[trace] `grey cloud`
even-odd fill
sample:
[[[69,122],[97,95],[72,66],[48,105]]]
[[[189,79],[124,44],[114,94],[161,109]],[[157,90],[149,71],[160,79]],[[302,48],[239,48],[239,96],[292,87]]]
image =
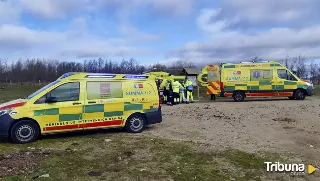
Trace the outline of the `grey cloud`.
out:
[[[40,47],[44,45],[56,44],[57,43],[64,40],[65,36],[62,34],[58,32],[49,32],[33,30],[27,28],[22,26],[7,25],[3,25],[1,26],[0,27],[0,49],[3,50],[11,50],[26,49],[30,49],[34,47]]]
[[[277,60],[286,57],[286,55],[297,56],[302,54],[309,58],[320,58],[320,26],[311,26],[303,29],[299,31],[287,28],[272,29],[268,31],[261,32],[255,35],[235,34],[232,36],[226,36],[222,38],[216,37],[210,39],[206,42],[195,42],[187,44],[185,47],[171,52],[171,56],[178,56],[184,58],[198,59],[198,62],[203,62],[231,60],[238,60],[240,61],[247,60],[253,57],[257,56],[268,59],[273,59]]]
[[[125,40],[119,39],[103,39],[85,34],[78,36],[71,33],[73,32],[49,32],[33,30],[22,26],[6,25],[2,25],[0,28],[0,53],[6,54],[17,55],[31,56],[35,54],[41,54],[54,57],[73,58],[98,57],[99,56],[132,56],[136,55],[147,54],[149,50],[135,48],[127,45]]]
[[[313,25],[320,22],[319,17],[320,13],[319,9],[320,5],[320,1],[316,0],[267,0],[269,1],[263,0],[224,0],[223,3],[221,12],[216,17],[212,18],[212,21],[223,20],[227,20],[230,22],[226,28],[227,29],[235,29],[260,28],[274,26],[280,26],[285,27],[287,26],[300,28],[306,26]]]
[[[59,18],[63,18],[68,14],[75,14],[80,13],[83,11],[90,10],[91,6],[91,0],[19,0],[20,2],[19,6],[20,5],[24,10],[33,14],[39,17],[49,19]]]
[[[170,0],[129,0],[107,0],[109,1],[101,0],[16,0],[19,1],[18,5],[20,5],[24,10],[42,18],[50,19],[57,18],[63,18],[71,14],[76,14],[78,15],[84,12],[89,11],[93,12],[96,11],[101,10],[114,13],[125,9],[129,11],[139,11],[139,7],[146,6],[150,6],[154,12],[180,16],[189,14],[192,11],[195,0],[178,0],[174,1]]]
[[[10,0],[2,1],[0,0],[0,24],[3,23],[13,23],[20,19],[20,8],[15,6],[16,5],[15,0],[8,1]]]

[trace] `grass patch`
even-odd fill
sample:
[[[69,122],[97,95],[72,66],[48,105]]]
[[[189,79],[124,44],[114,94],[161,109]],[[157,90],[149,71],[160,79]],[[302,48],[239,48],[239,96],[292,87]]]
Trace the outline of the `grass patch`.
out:
[[[219,152],[201,151],[201,145],[195,145],[189,142],[177,142],[173,141],[123,133],[101,134],[92,134],[69,136],[49,137],[27,145],[13,145],[9,143],[4,143],[0,144],[0,153],[4,156],[18,152],[23,153],[29,152],[30,155],[37,153],[46,153],[46,156],[39,160],[35,159],[32,168],[28,168],[25,172],[21,171],[20,165],[16,165],[20,170],[16,175],[7,175],[3,180],[30,180],[35,177],[38,180],[132,180],[168,180],[172,179],[176,181],[195,180],[201,180],[220,181],[233,179],[243,181],[251,179],[260,180],[261,176],[266,175],[263,161],[279,161],[280,156],[272,154],[252,154],[237,150],[228,150]],[[18,154],[13,154],[22,161],[27,158]],[[43,178],[38,176],[49,174],[50,178]]]
[[[45,85],[41,84],[36,84],[26,83],[24,84],[0,84],[0,103],[10,101],[14,99],[23,98],[31,94]]]

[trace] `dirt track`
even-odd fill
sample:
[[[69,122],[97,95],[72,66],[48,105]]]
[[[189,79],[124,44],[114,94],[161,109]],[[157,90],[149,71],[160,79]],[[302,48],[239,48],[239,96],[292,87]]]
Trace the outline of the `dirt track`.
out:
[[[263,151],[292,152],[298,155],[301,155],[301,159],[308,161],[316,161],[320,160],[320,99],[316,97],[311,98],[307,97],[304,101],[288,100],[272,100],[268,99],[251,101],[238,103],[230,101],[224,101],[205,103],[196,103],[187,105],[167,106],[163,106],[163,123],[156,125],[144,133],[151,134],[155,136],[177,140],[186,140],[208,144],[214,149],[222,149],[228,147],[234,148],[249,152]]]

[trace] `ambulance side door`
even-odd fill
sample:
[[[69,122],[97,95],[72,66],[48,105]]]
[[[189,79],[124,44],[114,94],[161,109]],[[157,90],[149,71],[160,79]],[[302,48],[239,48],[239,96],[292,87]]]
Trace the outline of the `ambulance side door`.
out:
[[[79,126],[79,122],[82,118],[82,111],[84,103],[83,95],[83,91],[81,91],[81,83],[78,81],[63,83],[57,86],[46,94],[39,101],[45,101],[45,110],[43,114],[46,123],[46,127],[44,129],[45,132],[55,132],[75,130],[82,129]]]
[[[293,76],[292,75],[287,69],[284,68],[280,69],[276,69],[278,77],[277,86],[277,91],[282,92],[293,92],[297,87],[297,79]]]
[[[83,129],[89,129],[110,127],[119,126],[123,124],[124,107],[122,87],[122,82],[106,81],[98,81],[90,80],[86,82],[85,105],[83,111],[83,123],[82,125]]]

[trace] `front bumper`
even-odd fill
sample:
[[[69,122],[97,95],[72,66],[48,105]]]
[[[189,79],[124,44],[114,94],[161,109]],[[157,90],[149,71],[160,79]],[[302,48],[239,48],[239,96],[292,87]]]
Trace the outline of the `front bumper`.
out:
[[[14,122],[15,121],[9,114],[5,114],[5,115],[0,116],[0,137],[8,137],[9,135],[9,131],[11,126]]]
[[[309,86],[306,91],[307,91],[307,96],[312,96],[313,94],[313,87],[311,86]]]
[[[157,109],[159,110],[154,112],[150,112],[144,113],[144,114],[147,120],[147,125],[159,123],[163,122],[162,121],[162,113],[161,109]]]

